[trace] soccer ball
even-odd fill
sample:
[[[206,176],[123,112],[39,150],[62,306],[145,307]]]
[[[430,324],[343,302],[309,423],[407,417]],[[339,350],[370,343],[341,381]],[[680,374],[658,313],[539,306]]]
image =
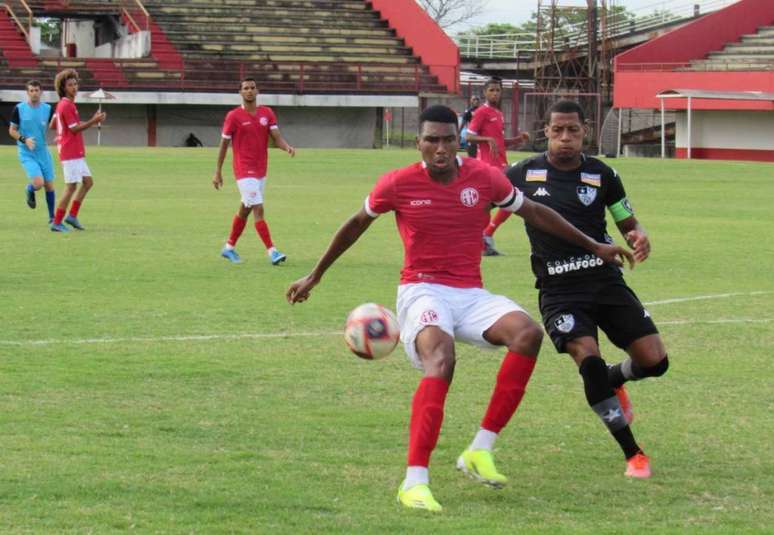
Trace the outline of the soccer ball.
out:
[[[370,360],[383,358],[390,354],[396,346],[399,339],[399,327],[394,313],[382,305],[371,303],[365,303],[352,310],[347,319],[344,338],[348,346],[353,353],[361,358]]]

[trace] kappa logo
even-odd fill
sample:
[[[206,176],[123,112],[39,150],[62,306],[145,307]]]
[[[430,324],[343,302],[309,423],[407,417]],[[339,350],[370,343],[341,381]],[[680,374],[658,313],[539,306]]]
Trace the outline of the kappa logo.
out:
[[[589,206],[593,203],[596,198],[598,189],[588,186],[577,186],[577,195],[579,199],[585,206]]]
[[[543,196],[550,196],[550,193],[543,187],[539,187],[533,194],[534,197]]]
[[[651,318],[651,316],[649,312],[645,309],[643,309],[644,314],[643,317],[646,318]]]
[[[460,193],[460,200],[464,206],[469,207],[475,207],[479,202],[479,194],[476,188],[468,187],[463,189]]]
[[[428,309],[421,314],[420,321],[423,324],[436,324],[439,318],[437,313],[433,309]]]
[[[414,207],[425,206],[429,206],[432,204],[432,200],[428,199],[421,199],[417,200],[411,200],[410,202],[410,206]]]
[[[554,321],[554,326],[561,332],[566,334],[572,331],[575,325],[575,320],[573,314],[563,314]]]

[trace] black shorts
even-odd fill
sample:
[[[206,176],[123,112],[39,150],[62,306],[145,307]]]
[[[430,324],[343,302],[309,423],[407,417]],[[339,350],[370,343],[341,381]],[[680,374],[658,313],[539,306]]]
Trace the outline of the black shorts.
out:
[[[622,349],[626,348],[634,341],[645,336],[658,333],[656,326],[638,298],[623,280],[604,283],[591,283],[584,289],[582,281],[571,289],[565,288],[560,289],[548,288],[541,289],[539,297],[539,305],[545,328],[559,353],[566,353],[566,345],[569,341],[585,336],[590,336],[598,341],[598,328],[602,330],[613,344]]]

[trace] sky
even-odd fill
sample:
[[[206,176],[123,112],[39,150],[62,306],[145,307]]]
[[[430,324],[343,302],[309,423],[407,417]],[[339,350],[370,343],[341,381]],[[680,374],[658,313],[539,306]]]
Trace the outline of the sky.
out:
[[[451,29],[450,33],[455,33],[466,30],[470,27],[483,26],[491,22],[504,22],[518,25],[529,20],[532,12],[536,10],[538,4],[537,0],[488,0],[486,10],[479,16],[474,19],[471,23],[460,25]],[[615,0],[615,5],[622,6],[638,15],[643,15],[656,9],[675,9],[682,10],[689,9],[694,4],[706,5],[718,4],[719,0]],[[586,0],[560,0],[560,5],[577,5],[582,7],[586,5]]]

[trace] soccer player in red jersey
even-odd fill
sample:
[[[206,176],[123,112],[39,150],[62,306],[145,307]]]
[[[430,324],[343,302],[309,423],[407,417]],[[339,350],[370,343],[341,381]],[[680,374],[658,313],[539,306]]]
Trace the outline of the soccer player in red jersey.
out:
[[[382,175],[365,201],[364,206],[344,223],[310,274],[290,284],[285,297],[291,304],[305,301],[333,262],[357,241],[379,215],[393,210],[405,252],[396,306],[404,348],[412,364],[424,373],[414,396],[411,413],[406,476],[398,492],[398,499],[405,507],[441,511],[429,488],[429,460],[439,435],[444,414],[444,404],[455,367],[455,340],[486,348],[507,347],[486,413],[469,447],[457,459],[457,469],[491,487],[502,487],[508,479],[496,470],[492,453],[495,439],[517,409],[535,365],[544,332],[518,304],[503,296],[493,295],[483,288],[481,276],[481,232],[487,223],[490,204],[518,213],[524,220],[567,241],[583,247],[612,264],[621,265],[620,254],[632,262],[632,255],[620,247],[596,242],[578,230],[552,210],[531,201],[510,184],[501,170],[475,160],[457,158],[459,135],[456,114],[448,107],[435,105],[421,112],[417,145],[423,161]]]
[[[67,69],[57,74],[54,84],[60,100],[56,107],[55,118],[57,133],[57,145],[64,176],[65,187],[64,192],[55,212],[51,230],[57,232],[65,232],[69,230],[62,222],[66,223],[79,230],[85,230],[78,218],[79,211],[86,195],[93,186],[93,179],[85,159],[85,148],[81,132],[97,124],[105,121],[107,113],[98,111],[87,122],[81,122],[78,112],[74,102],[78,91],[79,80],[77,72],[72,69]],[[69,213],[65,218],[71,198],[72,202]]]
[[[222,168],[230,142],[233,143],[233,170],[241,196],[241,204],[233,220],[230,234],[220,254],[233,263],[240,263],[241,259],[235,250],[235,246],[246,225],[250,212],[253,213],[256,231],[265,246],[272,265],[276,265],[286,260],[286,256],[274,247],[269,228],[264,218],[263,193],[267,170],[269,136],[273,139],[277,147],[289,153],[291,157],[295,156],[295,148],[288,144],[281,134],[274,113],[270,107],[257,105],[258,91],[256,81],[251,78],[244,78],[240,84],[241,106],[233,109],[227,114],[223,127],[215,175],[212,182],[216,190],[223,186]]]
[[[506,151],[507,147],[516,148],[528,139],[528,135],[524,133],[518,137],[506,139],[504,132],[504,117],[500,107],[502,92],[502,81],[497,78],[492,78],[486,82],[484,89],[485,104],[476,109],[471,122],[468,127],[467,141],[478,144],[478,150],[476,158],[504,171],[508,165]],[[495,249],[493,235],[499,225],[503,223],[510,216],[511,212],[499,210],[484,231],[483,236],[484,241],[483,254],[487,256],[496,256],[501,254]]]

